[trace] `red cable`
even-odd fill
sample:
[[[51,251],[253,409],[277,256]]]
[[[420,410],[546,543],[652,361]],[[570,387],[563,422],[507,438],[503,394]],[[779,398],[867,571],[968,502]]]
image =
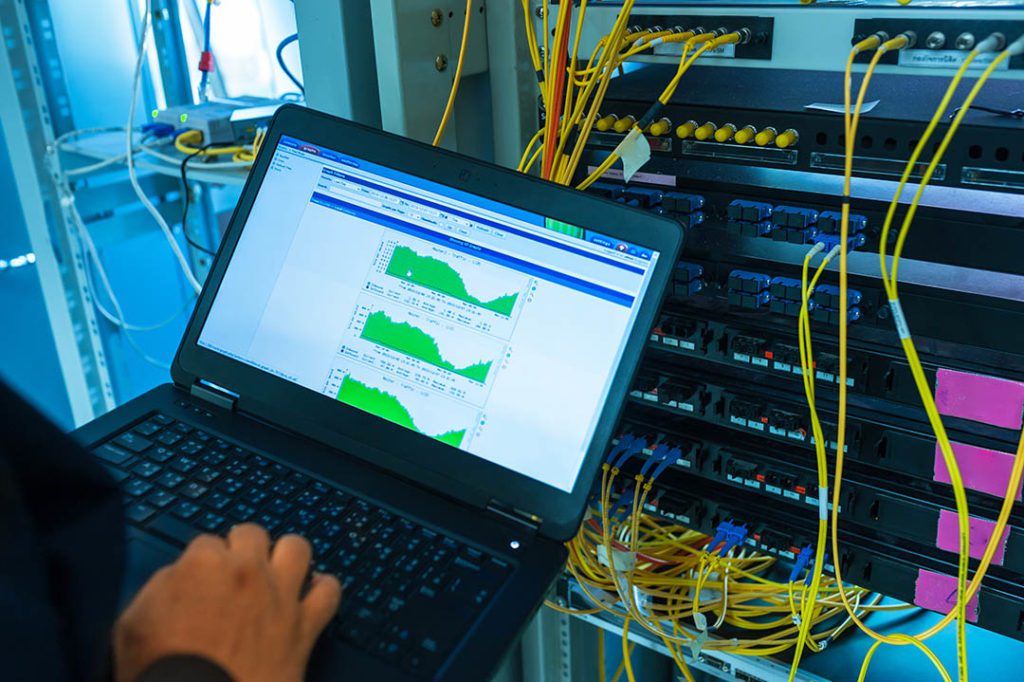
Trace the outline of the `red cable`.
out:
[[[571,23],[572,3],[567,1],[561,35],[561,39],[552,68],[557,69],[554,82],[553,99],[550,110],[548,112],[547,133],[545,137],[546,145],[543,157],[542,178],[550,179],[554,157],[554,152],[557,146],[556,141],[564,96],[567,54]]]

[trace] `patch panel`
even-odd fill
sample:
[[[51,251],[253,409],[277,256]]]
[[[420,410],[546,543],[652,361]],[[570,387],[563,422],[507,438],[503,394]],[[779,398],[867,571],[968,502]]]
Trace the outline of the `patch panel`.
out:
[[[789,457],[775,449],[766,449],[755,439],[738,439],[710,429],[695,430],[684,426],[686,437],[667,430],[670,425],[629,415],[622,427],[625,432],[640,434],[667,447],[679,446],[687,452],[685,464],[674,468],[680,472],[745,491],[771,505],[783,504],[805,512],[818,507],[817,474],[808,457]],[[904,485],[854,466],[845,476],[839,514],[843,527],[848,523],[897,541],[909,541],[921,545],[922,551],[931,549],[945,552],[951,562],[957,553],[949,536],[951,518],[955,516],[955,504],[950,489]],[[995,562],[995,573],[1011,579],[1024,569],[1024,531],[1019,527],[1024,516],[1024,507],[1017,505],[1011,518],[1012,524]],[[978,543],[986,540],[998,511],[994,500],[974,495],[971,500]],[[977,548],[972,550],[972,558],[979,558]],[[649,448],[641,454],[650,455]]]
[[[685,473],[667,472],[655,484],[645,509],[647,513],[668,519],[710,535],[726,520],[747,529],[746,546],[791,561],[795,559],[801,548],[813,544],[818,516],[794,511],[783,505],[766,505],[746,493],[708,481],[702,482],[701,496],[690,493]],[[839,559],[844,580],[922,607],[945,611],[952,607],[943,599],[955,583],[956,563],[939,559],[932,554],[919,552],[901,543],[885,543],[884,539],[872,534],[847,530],[843,535]],[[1024,585],[992,575],[985,580],[968,618],[990,630],[1024,641]],[[826,573],[834,572],[832,564],[825,564]],[[632,469],[623,472],[623,480],[630,477]]]
[[[1020,366],[1020,349],[1014,335],[1024,335],[1024,304],[1011,298],[1023,290],[1024,281],[997,296],[958,290],[963,284],[973,281],[939,271],[934,276],[919,269],[917,281],[900,284],[900,301],[917,341],[932,347],[949,343],[985,349],[986,353],[1004,353],[1010,367]],[[669,307],[686,307],[694,311],[718,312],[729,305],[729,274],[735,270],[755,272],[777,278],[799,279],[806,248],[757,240],[742,239],[718,230],[696,230],[691,234],[686,255],[687,262],[702,264],[704,285],[698,295],[687,297],[677,296],[668,302]],[[886,297],[879,278],[870,273],[877,272],[877,254],[853,253],[850,257],[849,286],[862,294],[858,307],[861,316],[849,329],[854,338],[900,347]],[[759,307],[749,312],[741,306],[732,306],[736,315],[758,314],[758,323],[769,324],[770,318],[794,329],[797,307],[790,305],[783,315],[771,315],[769,299],[768,310]],[[823,276],[823,284],[831,284],[838,279],[831,267]],[[812,326],[828,329],[829,319],[822,324],[812,319]],[[984,320],[984,324],[962,324],[966,320]],[[902,272],[910,272],[911,265],[904,265]]]
[[[907,31],[914,33],[916,42],[911,48],[885,55],[879,61],[884,64],[896,64],[905,68],[954,68],[960,66],[966,56],[977,44],[993,33],[999,33],[1011,41],[1024,33],[1024,21],[1005,20],[921,19],[902,17],[898,19],[886,18],[868,18],[855,21],[851,44],[874,33],[883,32],[890,36]],[[1017,56],[1009,60],[1009,69],[1024,69],[1024,57]],[[857,61],[864,62],[870,60],[870,55],[861,55]]]
[[[725,368],[711,374],[706,368],[678,362],[668,365],[652,362],[647,364],[630,391],[631,400],[660,410],[670,415],[684,416],[746,435],[759,436],[776,445],[783,444],[809,452],[815,447],[806,403],[802,393],[789,393],[779,388],[773,378]],[[891,471],[933,482],[949,483],[942,480],[944,470],[935,440],[921,411],[908,408],[880,412],[876,403],[851,400],[848,414],[845,449],[848,458],[879,470]],[[947,430],[955,446],[972,456],[989,457],[1000,461],[1011,460],[1017,440],[1013,431],[961,420],[950,420]],[[834,396],[818,396],[817,407],[828,451],[836,452],[836,417]],[[977,484],[967,481],[968,488],[979,489]]]

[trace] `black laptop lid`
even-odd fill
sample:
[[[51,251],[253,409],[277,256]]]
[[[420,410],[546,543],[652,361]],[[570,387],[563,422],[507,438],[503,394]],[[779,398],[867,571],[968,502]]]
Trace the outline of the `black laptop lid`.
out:
[[[284,107],[276,117],[237,208],[174,364],[174,379],[183,386],[202,380],[238,393],[238,408],[369,459],[379,466],[480,507],[489,505],[534,516],[545,535],[564,540],[575,531],[595,472],[609,439],[680,246],[681,228],[674,222],[298,107]]]

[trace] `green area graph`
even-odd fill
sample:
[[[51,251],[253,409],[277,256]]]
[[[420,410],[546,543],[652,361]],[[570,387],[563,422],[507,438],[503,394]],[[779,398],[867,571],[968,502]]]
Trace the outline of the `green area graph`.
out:
[[[364,411],[370,413],[421,434],[427,435],[439,441],[457,448],[461,445],[466,433],[465,429],[456,431],[449,431],[439,435],[427,434],[417,426],[408,410],[399,399],[388,393],[368,386],[349,376],[345,376],[337,396],[338,400]]]
[[[408,323],[394,321],[385,311],[375,311],[369,315],[361,333],[361,338],[392,349],[480,383],[485,383],[492,366],[492,361],[482,362],[459,368],[443,357],[436,339],[426,332]]]
[[[446,262],[429,256],[422,256],[410,247],[396,246],[386,269],[388,275],[417,284],[502,315],[511,316],[518,298],[518,293],[506,294],[488,301],[483,301],[470,294],[460,273]]]

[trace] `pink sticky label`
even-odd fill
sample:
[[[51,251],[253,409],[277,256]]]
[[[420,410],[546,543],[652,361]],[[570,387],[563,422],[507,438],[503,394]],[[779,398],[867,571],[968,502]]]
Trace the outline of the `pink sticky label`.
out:
[[[935,399],[940,414],[957,417],[1010,429],[1020,429],[1024,420],[1024,383],[981,375],[960,372],[947,369],[939,369],[937,373]]]
[[[671,175],[667,175],[651,173],[637,172],[631,178],[631,182],[639,182],[647,184],[654,184],[672,187],[676,187],[676,177]],[[612,168],[605,171],[601,178],[622,180],[624,176],[623,170]],[[597,168],[597,166],[588,166],[588,172],[593,173]]]
[[[959,521],[957,513],[943,508],[940,512],[937,530],[936,547],[954,553],[959,553],[960,544],[959,535]],[[995,522],[974,517],[969,517],[969,556],[976,559],[981,558],[995,529]],[[997,565],[1002,565],[1009,533],[1009,528],[1004,528],[1001,539],[993,556],[993,562]]]
[[[1014,460],[1014,454],[953,442],[951,444],[966,488],[1001,498],[1005,496]],[[936,444],[933,481],[950,484],[951,481],[940,446]],[[1021,487],[1017,488],[1016,501],[1022,501]]]
[[[955,608],[957,600],[957,581],[956,577],[920,569],[915,585],[915,591],[914,604],[946,615]],[[980,591],[967,603],[966,612],[967,621],[977,623],[979,607],[978,602]]]

